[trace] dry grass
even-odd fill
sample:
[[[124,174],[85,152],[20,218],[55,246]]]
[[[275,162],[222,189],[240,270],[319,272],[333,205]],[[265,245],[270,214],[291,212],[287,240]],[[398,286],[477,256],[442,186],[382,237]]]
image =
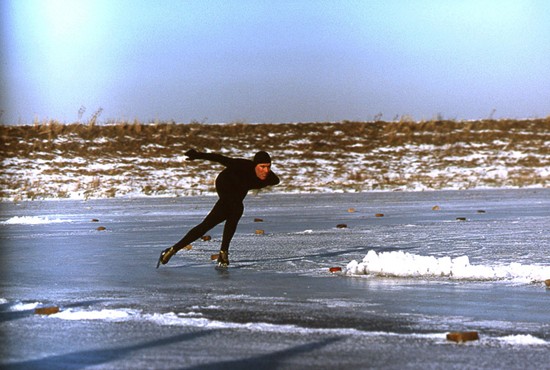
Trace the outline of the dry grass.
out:
[[[216,125],[198,123],[178,124],[171,122],[142,123],[138,121],[99,125],[94,120],[84,124],[63,124],[51,121],[22,126],[0,126],[2,171],[0,198],[30,199],[68,196],[71,191],[81,191],[87,196],[122,196],[121,184],[135,184],[145,195],[165,194],[182,195],[202,192],[198,183],[208,182],[211,190],[214,175],[192,182],[197,172],[215,173],[210,164],[198,161],[182,164],[181,156],[189,148],[246,157],[261,149],[271,152],[278,172],[285,180],[278,191],[317,191],[321,189],[353,191],[406,189],[414,184],[433,189],[447,188],[450,180],[460,183],[459,188],[517,186],[550,186],[550,118],[534,120],[502,120],[458,121],[447,120],[383,122],[300,123],[296,124],[256,124],[236,123]],[[174,177],[152,178],[149,174],[153,171],[167,171]],[[493,176],[490,171],[495,168],[505,169],[507,176]],[[60,180],[56,187],[45,182]],[[28,173],[40,174],[29,179]],[[309,181],[291,181],[305,178]]]

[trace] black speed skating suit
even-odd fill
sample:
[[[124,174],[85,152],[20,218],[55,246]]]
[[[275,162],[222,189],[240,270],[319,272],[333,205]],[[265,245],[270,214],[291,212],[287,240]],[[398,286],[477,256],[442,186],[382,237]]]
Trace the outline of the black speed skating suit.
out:
[[[205,219],[198,225],[193,228],[178,242],[172,248],[178,251],[201,237],[208,231],[225,220],[221,247],[221,251],[227,252],[231,241],[244,210],[243,201],[249,190],[262,188],[279,184],[279,178],[270,170],[265,181],[258,178],[255,172],[255,168],[258,163],[251,160],[230,158],[219,154],[198,152],[191,150],[186,153],[190,159],[202,159],[220,163],[226,167],[218,176],[216,180],[216,189],[219,199]]]

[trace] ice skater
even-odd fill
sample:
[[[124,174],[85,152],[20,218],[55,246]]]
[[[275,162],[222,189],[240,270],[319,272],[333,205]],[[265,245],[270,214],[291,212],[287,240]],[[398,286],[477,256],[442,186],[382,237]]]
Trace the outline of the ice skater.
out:
[[[211,211],[201,223],[193,228],[178,242],[169,248],[165,249],[160,255],[157,266],[168,263],[171,257],[183,248],[196,240],[221,222],[225,221],[221,246],[217,262],[219,267],[227,267],[229,263],[228,252],[230,243],[244,210],[243,201],[249,190],[262,188],[279,184],[280,180],[271,170],[271,159],[269,154],[263,150],[256,153],[253,160],[230,158],[219,154],[199,152],[191,148],[185,154],[189,160],[202,159],[220,163],[226,167],[218,176],[216,180],[216,190],[219,198]]]

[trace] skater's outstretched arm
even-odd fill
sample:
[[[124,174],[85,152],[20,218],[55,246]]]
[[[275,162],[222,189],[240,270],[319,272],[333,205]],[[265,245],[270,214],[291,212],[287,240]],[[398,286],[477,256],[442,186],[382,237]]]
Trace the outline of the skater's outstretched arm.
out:
[[[216,162],[221,164],[228,168],[236,171],[240,174],[245,176],[239,180],[245,184],[248,190],[262,188],[268,186],[276,185],[280,183],[280,179],[268,167],[269,171],[266,178],[262,177],[260,183],[257,183],[257,179],[254,175],[252,182],[247,176],[252,173],[253,176],[258,166],[266,165],[271,163],[271,159],[268,157],[265,164],[262,162],[254,162],[250,160],[238,158],[231,158],[215,153],[207,153],[196,151],[195,149],[191,149],[184,153],[189,160],[202,159]]]
[[[226,167],[230,167],[235,165],[241,161],[244,161],[241,159],[236,159],[224,156],[220,154],[214,153],[206,153],[197,151],[194,149],[190,149],[184,154],[190,159],[188,160],[202,159],[217,162],[225,166]]]

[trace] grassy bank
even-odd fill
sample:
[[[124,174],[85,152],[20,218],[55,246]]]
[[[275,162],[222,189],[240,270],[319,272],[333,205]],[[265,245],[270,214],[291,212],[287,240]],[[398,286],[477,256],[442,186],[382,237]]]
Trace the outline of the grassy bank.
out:
[[[232,156],[249,157],[261,149],[269,151],[274,159],[274,169],[284,181],[276,190],[290,192],[452,189],[466,189],[484,187],[550,187],[550,118],[533,120],[429,121],[312,123],[282,124],[208,124],[142,123],[137,121],[100,125],[91,122],[87,124],[63,124],[53,121],[24,126],[0,126],[2,171],[0,187],[0,198],[16,200],[75,197],[106,197],[136,195],[191,195],[211,192],[216,174],[222,167],[201,161],[185,162],[183,154],[188,148],[217,152]]]

